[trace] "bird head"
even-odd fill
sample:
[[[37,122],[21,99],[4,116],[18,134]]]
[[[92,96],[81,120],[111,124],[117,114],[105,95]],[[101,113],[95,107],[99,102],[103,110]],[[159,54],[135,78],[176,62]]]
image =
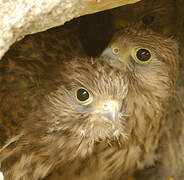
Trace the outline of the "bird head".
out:
[[[106,60],[107,58],[109,62],[115,66],[120,67],[123,69],[125,68],[129,68],[129,70],[133,70],[134,67],[132,67],[133,63],[142,64],[148,64],[156,58],[153,53],[151,48],[147,47],[143,45],[139,45],[134,43],[121,42],[121,40],[116,40],[118,41],[113,42],[105,49],[101,55],[102,58],[103,56]]]
[[[179,58],[178,53],[178,46],[176,41],[171,38],[167,38],[156,33],[149,29],[144,28],[136,24],[134,30],[130,25],[114,34],[111,41],[107,47],[102,53],[100,57],[108,61],[112,66],[118,67],[124,72],[129,74],[129,79],[133,79],[141,84],[148,83],[147,86],[156,86],[167,79],[163,77],[168,77],[167,80],[175,84],[178,70],[178,62]]]
[[[90,138],[92,142],[99,141],[100,139],[113,138],[120,136],[125,136],[124,125],[125,114],[123,113],[122,108],[123,101],[127,94],[128,90],[123,78],[124,74],[117,68],[112,67],[107,61],[95,59],[77,59],[67,63],[65,67],[67,70],[61,72],[62,80],[61,86],[57,87],[58,90],[51,92],[48,97],[49,101],[52,105],[48,107],[53,109],[48,112],[58,112],[54,113],[57,117],[50,119],[57,119],[60,123],[61,126],[55,126],[54,129],[64,129],[62,130],[70,129],[74,134],[78,133],[78,135]]]
[[[107,99],[101,97],[97,98],[94,97],[93,93],[86,89],[82,87],[80,87],[75,90],[75,98],[78,103],[82,106],[91,106],[89,107],[91,110],[91,114],[95,114],[101,116],[105,121],[115,123],[118,119],[121,106],[121,100],[111,98]]]

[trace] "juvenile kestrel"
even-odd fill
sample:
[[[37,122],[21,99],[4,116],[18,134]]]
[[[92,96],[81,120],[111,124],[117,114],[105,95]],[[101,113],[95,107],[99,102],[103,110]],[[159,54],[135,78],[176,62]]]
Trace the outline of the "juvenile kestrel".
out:
[[[178,84],[176,95],[172,98],[172,102],[167,110],[165,109],[168,115],[164,118],[165,124],[162,129],[162,134],[157,150],[158,157],[155,157],[157,164],[151,168],[147,169],[143,171],[136,174],[136,180],[140,180],[144,179],[151,180],[166,180],[173,177],[174,180],[183,180],[184,176],[184,160],[183,156],[184,148],[184,135],[183,131],[184,125],[183,121],[184,115],[184,107],[182,101],[182,97],[184,97],[183,88],[181,85],[181,79]],[[101,56],[109,60],[110,63],[120,68],[124,71],[124,65],[129,66],[131,71],[132,63],[133,63],[132,58],[136,60],[135,66],[141,66],[138,64],[142,64],[142,69],[137,70],[133,70],[129,73],[135,74],[137,78],[142,79],[142,76],[137,76],[136,74],[143,70],[143,68],[147,68],[145,73],[151,73],[154,71],[156,72],[159,67],[159,65],[155,68],[152,66],[150,70],[148,70],[149,65],[153,64],[152,53],[150,53],[150,49],[155,50],[161,54],[165,56],[165,60],[169,62],[172,57],[170,53],[164,55],[164,53],[167,48],[172,49],[169,44],[166,43],[167,40],[157,34],[157,39],[155,33],[141,25],[134,24],[135,29],[127,28],[114,34],[112,40],[104,51]],[[175,63],[175,68],[173,76],[177,75],[178,68]],[[139,36],[135,35],[136,29],[141,28]],[[152,89],[159,89],[163,88],[163,86],[159,86]],[[156,58],[160,59],[160,55],[157,54]],[[177,59],[179,60],[179,56],[175,54]],[[168,67],[167,62],[164,67],[166,68]],[[159,79],[159,75],[154,77]],[[129,48],[133,46],[137,46],[134,48]],[[129,38],[131,41],[131,45],[130,45]],[[137,53],[135,58],[134,53]],[[153,80],[153,76],[151,76],[152,81]],[[174,91],[171,89],[167,91]],[[148,34],[145,32],[151,32]],[[165,43],[164,47],[162,43]]]

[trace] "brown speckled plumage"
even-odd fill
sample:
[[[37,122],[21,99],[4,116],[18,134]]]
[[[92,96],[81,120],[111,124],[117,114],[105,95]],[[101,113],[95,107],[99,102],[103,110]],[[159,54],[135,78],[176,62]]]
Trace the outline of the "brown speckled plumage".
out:
[[[15,43],[4,57],[0,65],[0,83],[1,85],[0,92],[1,105],[2,103],[0,114],[1,118],[0,127],[0,148],[8,141],[8,138],[12,137],[17,134],[17,128],[19,128],[30,110],[35,110],[38,106],[35,99],[32,95],[37,94],[34,84],[39,73],[42,73],[44,66],[47,66],[52,63],[52,60],[56,60],[69,57],[83,56],[85,54],[82,46],[77,36],[73,31],[67,28],[63,27],[58,27],[39,33],[32,35],[27,36],[19,42]],[[29,74],[31,70],[33,73],[35,68],[38,68],[38,72],[35,72],[34,76]],[[28,64],[26,63],[28,60]]]
[[[150,28],[156,32],[166,36],[174,35],[177,31],[176,24],[177,26],[176,1],[174,0],[141,0],[141,1],[134,4],[127,5],[113,9],[111,12],[112,16],[112,29],[115,30],[123,28],[127,26],[127,24],[132,23],[136,23],[141,25],[146,28]]]
[[[114,30],[118,29],[123,28],[129,23],[133,22],[140,25],[144,28],[149,28],[159,33],[163,36],[178,36],[178,41],[180,44],[180,53],[182,56],[180,63],[180,70],[179,79],[175,93],[175,96],[168,111],[168,115],[164,130],[163,136],[161,142],[160,142],[158,151],[159,157],[156,164],[151,168],[146,169],[142,172],[138,172],[136,176],[136,180],[166,180],[170,177],[173,177],[174,180],[184,180],[184,154],[183,156],[184,148],[184,121],[183,123],[184,115],[184,107],[183,103],[184,93],[184,88],[183,81],[184,83],[183,56],[183,36],[183,5],[183,1],[169,0],[143,0],[139,2],[131,5],[125,6],[112,10],[112,18],[113,26]],[[144,24],[143,19],[146,17],[149,21],[150,15],[154,18],[152,23]]]
[[[69,180],[87,180],[118,180],[122,177],[126,177],[132,174],[136,170],[153,164],[156,158],[156,151],[165,121],[167,114],[167,110],[175,87],[178,68],[178,55],[177,46],[174,40],[163,38],[149,31],[135,30],[131,28],[122,32],[120,39],[121,45],[130,48],[139,45],[148,47],[154,55],[154,61],[149,64],[145,65],[135,63],[129,56],[129,66],[124,66],[124,68],[116,67],[116,62],[109,63],[108,59],[74,58],[69,58],[65,59],[59,58],[62,51],[57,54],[46,49],[41,51],[35,49],[37,53],[34,57],[26,55],[26,51],[20,53],[24,48],[25,44],[18,43],[16,50],[11,49],[0,63],[1,81],[3,85],[0,89],[0,98],[3,106],[7,108],[1,109],[0,113],[3,117],[0,122],[2,131],[5,136],[1,140],[2,144],[0,152],[1,169],[5,176],[5,180],[35,180],[42,179],[54,171],[56,171],[45,179],[49,180],[58,179]],[[116,121],[112,122],[108,120],[97,111],[100,103],[109,100],[116,100],[120,107]],[[93,102],[86,106],[82,106],[75,100],[74,91],[78,87],[83,87],[89,90],[93,95]],[[16,58],[13,54],[13,51],[19,51],[20,55]],[[49,53],[49,60],[46,58]]]
[[[167,108],[167,114],[165,124],[162,130],[163,132],[157,148],[157,157],[155,162],[153,166],[149,167],[142,171],[137,171],[135,178],[137,180],[141,180],[145,179],[150,180],[167,180],[172,177],[175,180],[184,180],[184,159],[183,155],[184,149],[184,138],[183,129],[184,125],[183,121],[184,115],[184,108],[183,104],[182,97],[184,97],[183,90],[183,79],[182,77],[183,71],[181,71],[180,74],[180,78],[177,84],[177,87],[174,93],[173,98],[170,104],[169,108]],[[127,49],[127,43],[124,37],[124,33],[123,30],[114,34],[112,40],[102,54],[102,55],[109,59],[112,64],[120,65],[119,61],[126,56],[127,51],[129,47]],[[134,38],[136,37],[131,35],[132,33],[130,29],[129,33],[131,37],[141,47],[145,47],[143,45],[145,42],[146,48],[151,44],[158,44],[156,48],[161,49],[156,52],[163,53],[164,49],[157,38],[154,38],[154,35],[152,35],[152,39],[150,36],[150,42],[145,40],[148,38],[144,36],[144,32],[151,30],[149,30],[138,23],[139,24],[134,24],[134,32],[138,28],[142,29],[142,35],[141,39]],[[113,48],[118,48],[118,53],[116,54],[113,53]],[[168,52],[166,60],[171,58]],[[141,43],[144,38],[144,42],[142,45]],[[167,49],[168,48],[173,48],[168,45]],[[177,66],[175,70],[179,71]],[[164,45],[167,46],[166,40]],[[180,70],[182,70],[182,66],[181,65]],[[182,58],[178,56],[178,59]],[[150,71],[147,72],[150,73]],[[177,72],[173,71],[175,73]]]

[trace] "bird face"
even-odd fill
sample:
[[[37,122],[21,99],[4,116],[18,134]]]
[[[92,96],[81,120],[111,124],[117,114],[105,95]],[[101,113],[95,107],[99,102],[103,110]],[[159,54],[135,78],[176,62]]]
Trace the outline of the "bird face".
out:
[[[50,121],[51,125],[48,125],[49,129],[53,129],[53,131],[62,129],[63,131],[67,130],[71,131],[78,136],[84,136],[90,138],[92,142],[100,141],[100,139],[113,138],[125,133],[123,129],[124,127],[124,117],[125,115],[122,110],[122,105],[123,101],[126,96],[127,92],[127,85],[124,84],[124,73],[121,73],[118,68],[114,68],[107,62],[103,60],[87,60],[85,59],[75,65],[67,63],[67,65],[62,67],[67,70],[61,72],[62,85],[57,87],[57,91],[52,91],[48,96],[48,101],[53,105],[46,105],[46,108],[50,108],[49,112],[53,112],[54,114],[50,119],[55,121]],[[55,126],[55,125],[56,120],[61,125]]]
[[[112,42],[103,52],[101,56],[107,58],[111,64],[113,64],[117,66],[121,66],[123,68],[127,67],[131,69],[131,64],[135,63],[138,64],[148,64],[152,62],[152,61],[156,59],[156,56],[152,50],[153,49],[143,45],[142,46],[138,44],[134,43],[127,44],[126,41],[124,44],[119,41],[117,42]]]
[[[143,76],[146,79],[147,83],[151,80],[153,84],[154,77],[157,84],[156,80],[160,76],[164,77],[168,76],[168,80],[172,81],[172,79],[176,77],[176,73],[171,72],[177,72],[178,62],[178,53],[177,44],[174,40],[167,38],[162,37],[150,30],[135,25],[135,30],[131,28],[127,27],[125,29],[115,33],[111,41],[106,49],[102,52],[101,57],[102,57],[110,62],[112,66],[115,66],[121,68],[121,70],[129,74],[129,78],[137,79],[136,81],[142,80]],[[165,72],[165,74],[162,73]]]
[[[87,114],[91,116],[96,116],[100,117],[96,120],[99,121],[104,121],[108,123],[116,123],[117,120],[118,122],[120,110],[122,102],[121,103],[122,100],[117,98],[115,94],[107,94],[104,96],[95,91],[95,89],[88,88],[83,86],[75,85],[75,86],[71,91],[70,97],[68,97],[69,101],[68,102],[73,104],[72,105],[70,104],[67,105],[73,107],[73,111],[76,111],[76,113]]]
[[[114,100],[108,99],[110,100],[99,99],[95,98],[93,94],[88,90],[84,88],[80,87],[82,88],[77,88],[75,91],[75,98],[80,105],[83,106],[91,106],[91,113],[93,114],[97,114],[105,118],[103,119],[109,121],[113,123],[118,120],[119,117],[118,114],[120,110],[121,104],[118,100]]]

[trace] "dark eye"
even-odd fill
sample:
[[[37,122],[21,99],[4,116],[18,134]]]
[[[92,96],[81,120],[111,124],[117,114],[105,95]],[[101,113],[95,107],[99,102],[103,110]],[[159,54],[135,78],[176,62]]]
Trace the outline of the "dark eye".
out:
[[[152,59],[152,55],[150,50],[145,48],[137,48],[135,51],[134,56],[133,56],[136,62],[144,64],[145,63],[147,63],[151,61]]]
[[[77,99],[81,101],[84,101],[88,99],[89,97],[89,93],[84,89],[79,89],[77,92]]]
[[[85,105],[89,104],[93,101],[93,97],[91,93],[86,89],[84,88],[78,88],[75,93],[76,98],[77,100],[80,104]]]
[[[154,20],[154,16],[150,15],[147,15],[143,17],[142,20],[143,24],[148,25],[152,24]]]

